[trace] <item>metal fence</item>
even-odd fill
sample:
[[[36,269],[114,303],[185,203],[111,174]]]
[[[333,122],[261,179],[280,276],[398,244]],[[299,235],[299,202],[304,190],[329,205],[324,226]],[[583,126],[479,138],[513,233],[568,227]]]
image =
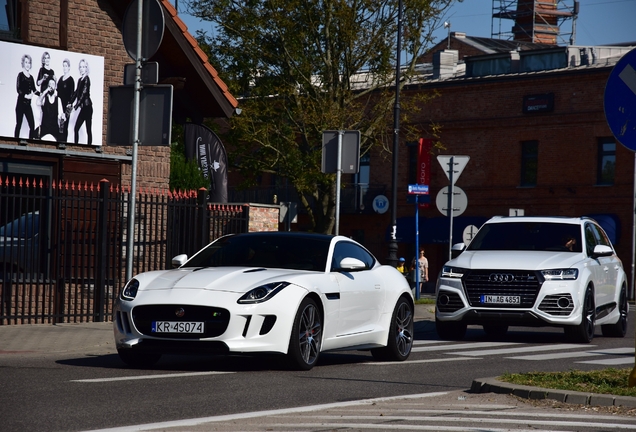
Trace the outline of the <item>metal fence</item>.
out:
[[[111,316],[113,300],[125,283],[127,248],[127,219],[130,190],[122,190],[105,181],[96,185],[55,182],[48,185],[42,180],[0,175],[0,324],[79,322],[108,320]],[[133,273],[169,268],[173,256],[184,253],[191,255],[210,241],[228,233],[248,232],[249,205],[210,204],[205,201],[205,191],[177,192],[145,190],[137,192],[133,249]]]

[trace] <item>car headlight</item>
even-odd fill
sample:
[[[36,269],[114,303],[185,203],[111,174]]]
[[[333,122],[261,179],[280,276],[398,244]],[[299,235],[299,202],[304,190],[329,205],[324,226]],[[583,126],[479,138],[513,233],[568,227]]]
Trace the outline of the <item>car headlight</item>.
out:
[[[466,273],[466,269],[462,268],[447,266],[443,266],[442,272],[441,273],[441,277],[454,278],[463,278],[465,271]]]
[[[127,282],[122,291],[120,297],[123,300],[128,301],[132,301],[136,297],[138,290],[140,284],[138,280],[134,278]]]
[[[541,273],[545,280],[576,280],[578,277],[578,269],[574,269],[560,269],[542,270]]]
[[[284,288],[291,284],[287,282],[274,282],[257,287],[249,291],[244,295],[237,301],[240,304],[249,304],[260,303],[268,300],[271,298]]]

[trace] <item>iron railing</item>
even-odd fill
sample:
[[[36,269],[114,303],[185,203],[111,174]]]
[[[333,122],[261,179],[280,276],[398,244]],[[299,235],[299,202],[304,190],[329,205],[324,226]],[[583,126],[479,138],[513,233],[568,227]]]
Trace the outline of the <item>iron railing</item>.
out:
[[[41,323],[103,321],[111,318],[113,300],[125,283],[127,248],[127,219],[130,190],[120,189],[105,182],[98,184],[53,183],[12,176],[0,176],[0,324]],[[248,232],[249,205],[210,204],[205,201],[205,191],[175,192],[146,190],[137,192],[133,249],[133,273],[169,268],[173,256],[184,253],[191,255],[209,242],[227,233]]]

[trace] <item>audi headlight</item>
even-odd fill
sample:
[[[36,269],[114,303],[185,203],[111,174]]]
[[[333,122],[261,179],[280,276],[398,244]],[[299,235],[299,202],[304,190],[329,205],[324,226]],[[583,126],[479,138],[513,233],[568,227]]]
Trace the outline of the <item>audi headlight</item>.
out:
[[[291,283],[285,282],[275,282],[267,284],[254,288],[241,297],[237,302],[240,304],[252,304],[264,302],[270,299],[284,288]]]
[[[462,268],[447,266],[443,266],[441,277],[454,278],[463,278],[465,271],[466,273],[466,269]]]
[[[122,291],[120,296],[122,300],[128,301],[132,301],[136,297],[138,290],[140,284],[138,280],[134,278],[127,282]]]
[[[545,280],[576,280],[578,277],[578,269],[552,269],[550,270],[542,270],[541,273]]]

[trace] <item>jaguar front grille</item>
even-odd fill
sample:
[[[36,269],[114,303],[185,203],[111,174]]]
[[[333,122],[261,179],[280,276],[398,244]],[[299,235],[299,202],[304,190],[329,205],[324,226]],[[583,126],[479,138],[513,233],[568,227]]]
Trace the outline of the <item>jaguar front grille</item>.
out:
[[[177,339],[199,339],[219,336],[224,333],[229,324],[230,314],[227,309],[204,306],[172,304],[170,305],[147,305],[135,307],[132,311],[132,316],[135,327],[143,334],[155,337]],[[152,323],[158,321],[181,322],[204,322],[204,333],[162,333],[152,332]]]
[[[463,279],[465,294],[471,306],[476,307],[509,308],[528,308],[533,307],[540,289],[542,282],[537,273],[533,271],[507,270],[471,270]],[[520,303],[492,303],[482,302],[483,296],[518,296],[520,299]]]

